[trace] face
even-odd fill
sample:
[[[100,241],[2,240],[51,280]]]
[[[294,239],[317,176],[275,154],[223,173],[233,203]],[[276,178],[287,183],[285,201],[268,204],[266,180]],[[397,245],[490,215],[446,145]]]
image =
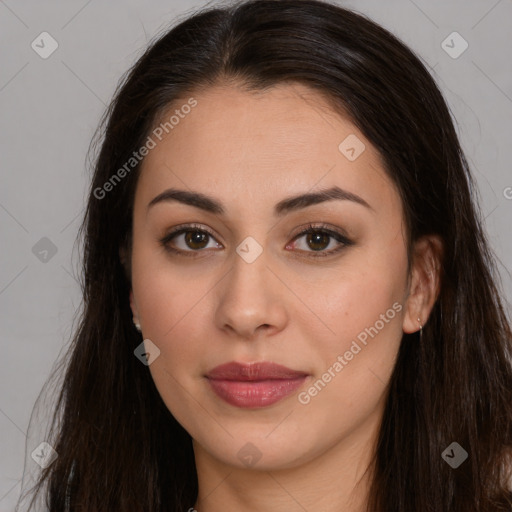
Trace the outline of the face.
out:
[[[227,465],[247,468],[250,454],[261,469],[291,468],[345,444],[357,445],[357,437],[373,428],[382,413],[386,387],[392,372],[403,331],[407,329],[408,276],[402,205],[397,190],[385,173],[377,151],[351,121],[334,113],[320,95],[304,86],[286,84],[255,94],[230,86],[210,88],[193,95],[198,104],[192,109],[180,109],[188,100],[175,104],[166,119],[178,109],[180,121],[158,138],[143,163],[134,203],[131,305],[150,353],[158,346],[159,354],[148,367],[160,394],[171,413],[192,436],[195,448]],[[272,362],[296,371],[301,375],[263,375],[253,382],[221,379],[215,382],[206,376],[217,366],[227,363]],[[185,196],[160,195],[169,188],[206,196],[210,202],[187,201]],[[330,199],[319,196],[290,201],[294,197],[319,193],[333,188]]]

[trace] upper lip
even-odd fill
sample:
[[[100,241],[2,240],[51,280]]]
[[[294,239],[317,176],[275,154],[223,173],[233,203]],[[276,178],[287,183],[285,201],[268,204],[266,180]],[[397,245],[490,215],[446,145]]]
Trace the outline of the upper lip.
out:
[[[293,379],[309,375],[305,372],[294,370],[278,364],[270,362],[260,362],[248,363],[230,362],[213,368],[206,376],[211,379],[224,380],[243,381],[276,380]]]

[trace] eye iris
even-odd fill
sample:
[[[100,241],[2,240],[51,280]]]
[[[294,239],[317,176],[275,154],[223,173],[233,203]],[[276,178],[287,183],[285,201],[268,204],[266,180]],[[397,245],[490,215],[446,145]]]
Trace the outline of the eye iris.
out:
[[[208,234],[203,232],[195,231],[189,231],[185,233],[185,240],[188,246],[194,249],[200,249],[207,245],[207,240]],[[193,244],[200,244],[204,242],[204,244],[200,247],[193,246]]]
[[[329,244],[329,235],[325,233],[317,232],[315,233],[310,233],[307,235],[307,239],[309,247],[314,250],[318,250],[325,249]],[[319,244],[323,247],[315,247],[314,244]]]

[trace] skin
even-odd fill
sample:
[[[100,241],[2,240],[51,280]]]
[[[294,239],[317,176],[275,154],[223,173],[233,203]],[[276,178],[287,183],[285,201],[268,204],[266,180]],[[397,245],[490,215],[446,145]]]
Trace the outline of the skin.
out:
[[[334,112],[320,93],[298,84],[279,85],[264,92],[249,92],[227,83],[192,94],[199,104],[145,157],[134,202],[131,305],[135,321],[141,323],[143,338],[151,340],[161,351],[148,368],[168,409],[192,436],[199,482],[199,498],[193,506],[200,512],[239,511],[362,511],[368,488],[368,467],[383,411],[386,390],[393,369],[403,332],[416,332],[426,321],[439,291],[438,265],[442,242],[435,237],[423,238],[415,246],[411,275],[407,275],[407,256],[402,204],[396,188],[385,173],[378,152],[349,119]],[[215,395],[203,375],[216,366],[229,361],[272,361],[311,375],[298,391],[271,406],[257,409],[242,409],[228,404]],[[396,302],[402,308],[306,405],[298,402],[298,394],[310,388],[365,329],[374,325]],[[347,200],[331,200],[275,217],[274,205],[286,197],[336,186],[361,196],[372,208]],[[221,201],[226,213],[221,216],[179,202],[160,202],[147,210],[149,201],[169,187],[201,192]],[[167,252],[159,242],[173,227],[186,223],[197,223],[215,234],[201,243],[186,244],[185,235],[178,235],[169,245],[196,254],[195,258]],[[315,258],[315,247],[326,253],[340,245],[333,236],[316,242],[306,235],[293,238],[310,224],[325,223],[354,242],[332,256]],[[366,146],[357,160],[350,161],[337,147],[349,134],[355,134]],[[248,264],[235,250],[248,235],[264,249],[254,262]],[[240,449],[250,441],[262,457],[250,467],[237,456]]]

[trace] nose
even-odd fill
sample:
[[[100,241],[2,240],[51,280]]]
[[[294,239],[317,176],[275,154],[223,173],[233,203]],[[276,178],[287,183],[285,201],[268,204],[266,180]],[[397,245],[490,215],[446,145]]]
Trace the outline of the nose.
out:
[[[254,261],[249,263],[236,253],[233,266],[216,289],[217,297],[217,306],[215,312],[215,320],[217,327],[236,339],[254,340],[263,332],[272,335],[282,330],[285,326],[288,319],[285,305],[284,294],[290,293],[268,265],[265,251]]]

